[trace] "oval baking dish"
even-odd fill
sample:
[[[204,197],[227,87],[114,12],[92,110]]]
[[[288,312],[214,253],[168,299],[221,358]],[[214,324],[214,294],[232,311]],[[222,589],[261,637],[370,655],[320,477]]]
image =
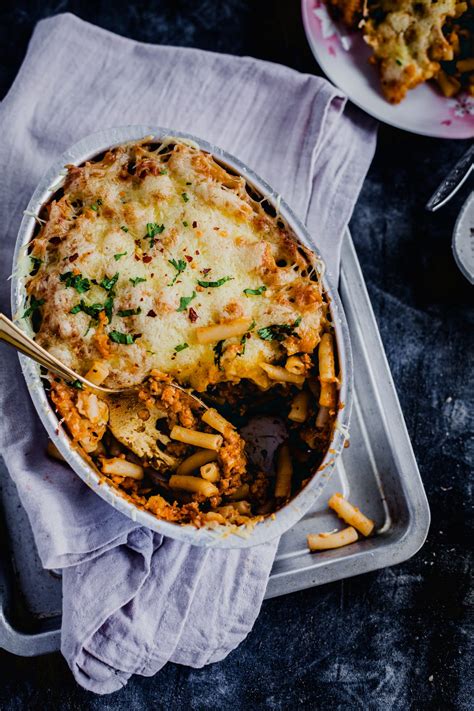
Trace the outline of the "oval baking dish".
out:
[[[72,446],[69,436],[58,424],[58,418],[44,388],[39,366],[24,356],[20,356],[21,366],[36,409],[51,438],[69,464],[82,480],[107,502],[136,522],[158,532],[189,544],[225,548],[242,548],[266,542],[280,535],[300,519],[319,496],[347,439],[352,395],[352,360],[347,325],[339,297],[322,268],[318,274],[329,306],[339,366],[339,402],[332,437],[323,460],[317,470],[308,472],[309,480],[289,502],[270,516],[252,526],[219,526],[214,529],[162,520],[123,497],[84,457],[77,448]],[[158,143],[171,137],[194,146],[211,155],[218,164],[231,173],[242,177],[251,191],[274,209],[304,247],[311,249],[320,264],[321,259],[312,246],[306,229],[282,199],[261,179],[238,160],[220,149],[194,136],[162,128],[146,126],[130,126],[103,130],[80,141],[58,158],[40,182],[27,208],[19,230],[14,258],[12,286],[12,312],[16,318],[26,302],[25,280],[28,274],[26,252],[34,233],[36,221],[43,207],[63,185],[66,165],[80,165],[119,145],[145,139]],[[29,328],[24,320],[20,322],[24,328]]]

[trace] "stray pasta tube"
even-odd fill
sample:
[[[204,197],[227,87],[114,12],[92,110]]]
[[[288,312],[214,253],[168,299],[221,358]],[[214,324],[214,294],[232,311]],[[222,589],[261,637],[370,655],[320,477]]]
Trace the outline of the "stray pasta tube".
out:
[[[310,396],[307,391],[301,391],[295,395],[292,402],[291,409],[287,418],[295,422],[301,423],[305,422],[308,416],[308,412],[309,400]]]
[[[200,474],[202,478],[213,483],[217,482],[220,478],[221,474],[218,466],[215,462],[211,462],[200,467]]]
[[[333,533],[309,534],[307,537],[307,543],[310,551],[328,550],[345,546],[357,541],[358,537],[357,531],[351,525],[343,530]]]
[[[88,380],[93,384],[100,385],[104,382],[107,377],[109,373],[109,365],[104,361],[98,360],[94,361],[92,366],[89,370],[84,377]]]
[[[277,458],[277,468],[275,490],[275,497],[287,499],[291,494],[291,483],[293,472],[293,468],[291,460],[289,448],[287,444],[282,444],[278,451]]]
[[[122,458],[117,457],[109,459],[102,459],[101,466],[102,464],[102,473],[132,478],[138,480],[144,479],[144,471],[142,466],[134,463]]]
[[[229,429],[235,429],[234,425],[232,424],[221,415],[213,408],[209,408],[202,416],[201,420],[222,434],[226,434]]]
[[[281,366],[277,366],[267,363],[263,363],[259,365],[267,374],[270,379],[276,381],[293,383],[299,386],[302,386],[305,380],[305,375],[299,375],[290,372]]]
[[[355,528],[366,537],[371,534],[374,528],[374,522],[368,518],[356,507],[348,501],[339,493],[335,493],[329,500],[328,505],[335,513],[349,525]]]
[[[214,484],[199,477],[191,476],[184,476],[175,474],[170,477],[169,482],[169,486],[173,489],[178,489],[194,493],[201,494],[207,498],[209,498],[218,494],[218,489]]]
[[[208,450],[204,449],[196,452],[181,462],[176,471],[177,475],[186,475],[197,470],[202,466],[217,459],[217,452],[213,450]]]
[[[196,337],[199,344],[206,344],[226,339],[237,336],[242,336],[250,328],[252,321],[248,318],[239,318],[228,322],[202,327],[196,328]]]
[[[216,435],[202,432],[175,425],[170,432],[170,438],[197,447],[218,451],[223,443],[223,437],[220,435]]]

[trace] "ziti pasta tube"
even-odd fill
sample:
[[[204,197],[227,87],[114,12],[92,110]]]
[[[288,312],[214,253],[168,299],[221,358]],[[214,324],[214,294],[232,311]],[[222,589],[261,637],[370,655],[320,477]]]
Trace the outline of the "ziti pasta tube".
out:
[[[214,461],[217,459],[217,451],[203,449],[196,452],[181,462],[177,469],[176,473],[180,475],[186,475],[201,468],[204,465]]]
[[[197,447],[218,451],[223,443],[223,439],[221,435],[217,435],[206,433],[196,430],[189,429],[175,424],[170,433],[170,438]]]
[[[222,434],[226,434],[230,429],[235,429],[234,425],[232,424],[221,415],[213,408],[209,408],[202,416],[201,420]]]
[[[173,489],[178,489],[194,493],[201,494],[207,498],[209,498],[218,494],[218,489],[214,484],[199,477],[191,476],[171,475],[169,482],[169,486]]]
[[[365,536],[367,536],[371,534],[374,528],[374,522],[368,518],[356,507],[348,501],[339,493],[335,493],[329,500],[328,505],[337,515],[349,525],[355,528]]]
[[[291,481],[293,473],[293,468],[291,460],[289,448],[287,444],[282,444],[277,455],[277,468],[275,490],[275,497],[287,499],[291,494]]]
[[[333,408],[336,404],[336,390],[337,378],[335,372],[335,364],[333,340],[332,334],[324,333],[321,338],[318,350],[319,372],[319,377],[321,388],[319,404],[324,407]]]
[[[102,472],[105,474],[132,478],[138,480],[144,479],[144,470],[142,466],[129,461],[123,458],[115,457],[117,458],[106,459],[102,459]]]
[[[350,526],[342,530],[334,533],[309,534],[307,537],[307,543],[310,551],[328,550],[345,546],[357,541],[358,537],[357,531],[352,527]]]
[[[196,337],[199,344],[206,344],[227,339],[232,337],[244,335],[251,325],[252,320],[247,318],[239,318],[228,322],[202,327],[196,328]]]

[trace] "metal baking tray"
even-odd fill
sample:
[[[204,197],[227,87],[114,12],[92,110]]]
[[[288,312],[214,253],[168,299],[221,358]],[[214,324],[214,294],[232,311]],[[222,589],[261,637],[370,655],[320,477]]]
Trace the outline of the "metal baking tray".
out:
[[[361,271],[350,235],[346,234],[342,251],[340,292],[349,325],[353,349],[355,382],[350,445],[344,452],[316,505],[291,529],[283,534],[265,595],[270,598],[399,563],[414,555],[424,543],[429,527],[430,516],[428,504]],[[28,519],[18,499],[15,486],[5,470],[0,475],[2,508],[0,536],[6,544],[0,551],[0,647],[18,655],[31,656],[58,650],[60,645],[61,602],[61,580],[57,574],[43,570],[36,552]],[[376,522],[376,535],[341,549],[311,554],[306,549],[306,534],[332,530],[341,524],[327,508],[328,497],[339,490]]]

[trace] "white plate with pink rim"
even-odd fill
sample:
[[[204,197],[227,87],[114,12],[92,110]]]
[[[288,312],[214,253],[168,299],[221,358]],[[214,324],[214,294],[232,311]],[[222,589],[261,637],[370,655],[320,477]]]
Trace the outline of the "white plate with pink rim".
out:
[[[417,134],[441,138],[462,139],[474,137],[474,97],[463,94],[451,99],[443,97],[431,83],[424,84],[409,92],[406,98],[398,105],[392,105],[382,96],[377,69],[368,62],[372,50],[366,45],[360,32],[348,32],[332,21],[322,0],[302,0],[302,15],[307,38],[317,62],[330,80],[345,93],[352,102],[377,119],[392,126]]]

